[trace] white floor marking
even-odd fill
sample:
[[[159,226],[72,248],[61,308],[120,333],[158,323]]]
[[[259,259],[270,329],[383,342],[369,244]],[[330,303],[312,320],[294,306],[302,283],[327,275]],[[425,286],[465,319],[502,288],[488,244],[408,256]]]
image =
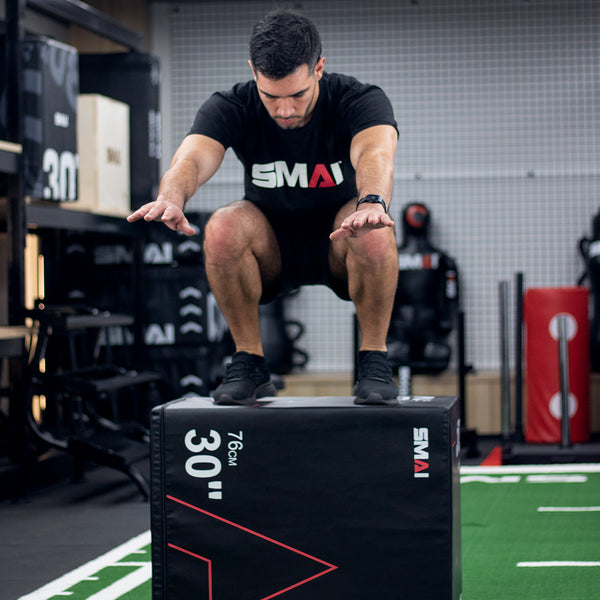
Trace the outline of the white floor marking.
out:
[[[501,476],[481,475],[463,475],[460,479],[460,483],[470,483],[474,482],[491,483],[518,483],[522,480],[520,475],[505,475]]]
[[[527,476],[526,481],[530,483],[586,483],[588,479],[587,475],[573,474],[533,474]]]
[[[542,506],[537,508],[538,512],[600,512],[600,506],[578,507],[546,507]]]
[[[144,565],[126,576],[116,581],[108,587],[89,597],[87,600],[116,600],[122,596],[150,579],[152,575],[152,568],[151,563],[145,563]]]
[[[63,593],[63,592],[84,579],[92,576],[102,569],[108,566],[113,565],[120,560],[143,547],[151,543],[151,536],[150,531],[146,531],[115,548],[53,581],[45,585],[37,590],[18,599],[19,600],[47,600],[52,597]],[[135,573],[143,569],[138,569]],[[151,563],[143,563],[149,565]]]
[[[557,464],[549,465],[511,465],[489,466],[475,466],[467,465],[460,468],[461,475],[475,475],[486,474],[490,475],[507,474],[540,474],[563,473],[600,473],[600,464],[596,463],[583,463],[579,464],[567,464],[561,465]]]
[[[600,567],[600,561],[538,561],[536,562],[521,562],[517,563],[517,567],[586,567]]]

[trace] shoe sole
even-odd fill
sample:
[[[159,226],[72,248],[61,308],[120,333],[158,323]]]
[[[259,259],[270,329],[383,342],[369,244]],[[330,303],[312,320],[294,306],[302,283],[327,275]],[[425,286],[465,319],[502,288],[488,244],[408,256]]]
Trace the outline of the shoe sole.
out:
[[[398,397],[390,398],[383,398],[378,394],[370,394],[367,398],[363,398],[357,397],[354,398],[354,404],[361,405],[394,405],[398,403]]]
[[[254,395],[250,397],[238,399],[239,398],[234,398],[229,394],[221,394],[217,399],[214,395],[213,397],[214,404],[229,406],[236,405],[243,406],[247,406],[255,404],[258,398],[276,395],[276,389],[274,384],[270,381],[257,387]]]

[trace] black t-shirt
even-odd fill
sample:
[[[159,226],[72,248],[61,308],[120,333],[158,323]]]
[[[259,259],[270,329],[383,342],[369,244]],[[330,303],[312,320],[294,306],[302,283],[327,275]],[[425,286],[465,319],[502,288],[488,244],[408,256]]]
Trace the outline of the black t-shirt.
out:
[[[254,81],[238,84],[228,91],[215,93],[201,106],[189,133],[206,135],[218,141],[226,148],[231,147],[244,166],[245,174],[245,198],[257,204],[269,218],[283,224],[293,224],[297,218],[308,213],[314,216],[326,213],[328,220],[346,202],[356,195],[355,173],[350,161],[350,143],[353,136],[363,129],[376,125],[387,124],[397,127],[390,101],[380,87],[361,83],[353,77],[325,72],[320,82],[319,96],[311,118],[307,124],[295,129],[282,129],[270,116],[261,101]]]

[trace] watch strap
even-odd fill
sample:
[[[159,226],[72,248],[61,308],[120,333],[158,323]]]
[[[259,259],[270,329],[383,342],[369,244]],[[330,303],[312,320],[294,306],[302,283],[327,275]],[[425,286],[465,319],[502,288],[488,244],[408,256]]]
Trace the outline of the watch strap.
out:
[[[386,213],[388,212],[386,204],[382,196],[374,194],[369,194],[359,199],[356,205],[357,210],[361,204],[368,203],[375,204],[377,203],[382,205]]]

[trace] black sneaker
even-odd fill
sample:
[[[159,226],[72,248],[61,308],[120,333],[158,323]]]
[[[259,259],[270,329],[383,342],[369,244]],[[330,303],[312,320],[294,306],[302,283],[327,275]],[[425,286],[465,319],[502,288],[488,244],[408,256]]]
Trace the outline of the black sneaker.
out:
[[[224,405],[249,405],[255,403],[257,398],[276,395],[276,389],[270,378],[270,373],[264,358],[259,356],[243,352],[235,352],[230,362],[226,367],[226,373],[223,381],[212,394],[215,404]]]
[[[357,379],[353,392],[355,395],[354,404],[395,404],[398,396],[398,388],[393,379],[392,369],[388,362],[386,352],[378,351],[361,351],[359,354],[358,374]]]

